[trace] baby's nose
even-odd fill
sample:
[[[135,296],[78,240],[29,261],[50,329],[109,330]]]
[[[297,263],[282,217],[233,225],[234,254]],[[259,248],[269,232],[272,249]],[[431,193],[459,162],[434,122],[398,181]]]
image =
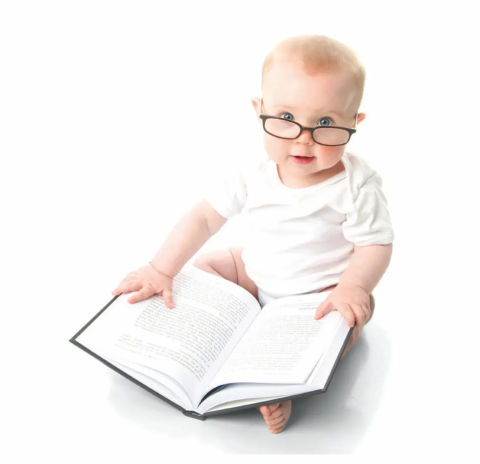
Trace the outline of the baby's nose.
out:
[[[312,134],[306,129],[304,129],[297,139],[298,141],[306,143],[307,142],[313,142]]]

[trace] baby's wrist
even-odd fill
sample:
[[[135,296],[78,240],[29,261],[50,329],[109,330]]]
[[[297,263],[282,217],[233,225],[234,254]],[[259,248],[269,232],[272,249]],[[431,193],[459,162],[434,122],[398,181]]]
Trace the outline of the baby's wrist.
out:
[[[337,286],[342,287],[353,287],[365,291],[368,295],[369,293],[364,286],[363,286],[358,283],[351,281],[347,281],[343,280],[345,281],[340,281]]]
[[[162,271],[161,271],[154,266],[151,261],[149,263],[150,265],[156,272],[169,277],[171,276],[166,273]]]

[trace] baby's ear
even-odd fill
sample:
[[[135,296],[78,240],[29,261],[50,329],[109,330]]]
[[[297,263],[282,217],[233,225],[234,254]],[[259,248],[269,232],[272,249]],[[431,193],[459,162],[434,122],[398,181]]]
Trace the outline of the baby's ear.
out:
[[[257,118],[258,118],[260,113],[260,98],[256,97],[255,97],[251,99],[255,112]]]
[[[357,117],[357,125],[366,118],[366,114],[364,113],[359,113]]]

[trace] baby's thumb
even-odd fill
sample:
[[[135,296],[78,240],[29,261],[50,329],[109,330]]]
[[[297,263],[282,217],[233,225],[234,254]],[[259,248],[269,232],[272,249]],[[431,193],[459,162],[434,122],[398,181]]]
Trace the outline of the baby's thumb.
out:
[[[172,309],[174,308],[173,299],[173,294],[172,289],[168,288],[166,288],[162,291],[162,295],[166,306]]]
[[[314,319],[318,320],[319,319],[323,317],[328,311],[330,308],[331,310],[331,304],[330,300],[327,299],[318,306],[315,314]]]

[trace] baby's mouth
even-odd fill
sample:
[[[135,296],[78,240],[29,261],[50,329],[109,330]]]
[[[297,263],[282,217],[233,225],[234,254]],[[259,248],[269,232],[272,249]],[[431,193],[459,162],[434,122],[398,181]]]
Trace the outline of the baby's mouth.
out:
[[[314,157],[312,156],[299,156],[291,155],[293,159],[296,163],[303,163],[303,164],[312,162]]]

